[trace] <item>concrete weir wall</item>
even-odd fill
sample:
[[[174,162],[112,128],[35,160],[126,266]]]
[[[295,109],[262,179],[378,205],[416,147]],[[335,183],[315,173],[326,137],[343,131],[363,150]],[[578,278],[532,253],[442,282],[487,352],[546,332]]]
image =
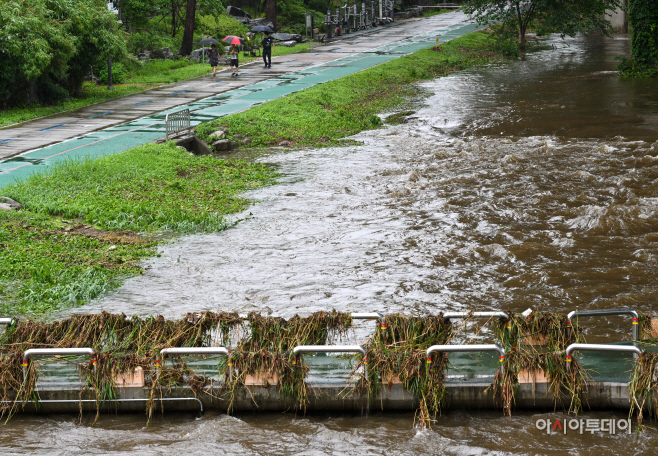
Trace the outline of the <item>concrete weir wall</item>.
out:
[[[236,390],[233,399],[230,391],[219,387],[214,387],[196,395],[189,387],[172,388],[163,395],[159,392],[153,396],[158,409],[165,412],[218,410],[224,412],[230,408],[233,412],[256,411],[278,411],[296,410],[295,400],[280,395],[276,386],[248,386]],[[305,410],[314,411],[352,412],[385,411],[413,411],[419,406],[418,399],[403,388],[400,383],[382,386],[379,396],[368,399],[366,394],[354,393],[348,384],[309,385],[308,402]],[[81,394],[79,389],[43,389],[38,391],[40,403],[30,402],[18,408],[18,413],[76,413],[80,411],[96,411],[97,404],[93,390]],[[448,408],[472,410],[483,409],[502,409],[502,400],[492,394],[489,383],[446,383]],[[519,384],[512,409],[541,410],[568,409],[572,398],[567,393],[560,393],[556,399],[547,383],[534,384]],[[589,384],[582,401],[586,408],[597,410],[627,410],[630,406],[628,385],[624,383],[594,382]],[[118,401],[105,401],[97,403],[103,412],[143,412],[148,402],[150,391],[146,388],[120,388]]]
[[[615,32],[620,33],[628,33],[629,29],[628,25],[627,14],[625,10],[619,9],[613,10],[615,11],[609,10],[606,11],[606,18],[610,21]],[[628,0],[622,0],[621,2],[626,8],[628,5]]]

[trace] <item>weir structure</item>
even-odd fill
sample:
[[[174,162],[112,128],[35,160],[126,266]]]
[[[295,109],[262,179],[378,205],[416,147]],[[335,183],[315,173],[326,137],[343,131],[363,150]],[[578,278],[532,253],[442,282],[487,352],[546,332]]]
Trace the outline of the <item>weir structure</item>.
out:
[[[22,355],[23,377],[27,382],[28,368],[35,367],[37,378],[32,397],[20,399],[10,393],[1,404],[18,406],[11,413],[61,413],[100,409],[115,412],[142,412],[146,404],[153,404],[164,411],[203,410],[215,409],[222,411],[286,411],[300,408],[300,402],[279,387],[283,379],[270,374],[243,376],[244,382],[237,387],[231,385],[236,374],[231,348],[223,346],[163,347],[153,361],[152,369],[126,372],[116,380],[112,398],[100,397],[89,377],[79,374],[83,365],[96,376],[97,359],[107,356],[90,347],[29,348]],[[373,390],[363,382],[368,378],[370,347],[366,345],[298,345],[282,355],[301,371],[307,390],[303,410],[359,412],[378,411],[411,411],[419,407],[420,398],[398,377],[375,378],[380,384]],[[506,364],[522,345],[534,346],[533,351],[546,353],[546,349],[525,339],[517,346],[507,338],[512,331],[512,316],[505,311],[486,312],[448,312],[441,315],[441,325],[451,325],[455,322],[485,320],[500,325],[502,338],[495,343],[450,343],[427,346],[424,350],[424,371],[448,368],[443,379],[445,406],[451,409],[498,409],[505,400],[499,388],[491,387],[512,371]],[[593,373],[584,384],[585,389],[578,393],[583,404],[592,409],[630,409],[633,392],[630,384],[633,371],[642,370],[645,356],[658,350],[640,340],[639,314],[631,309],[606,309],[608,310],[571,312],[564,320],[569,333],[578,328],[578,319],[584,317],[616,315],[632,316],[632,340],[602,344],[573,343],[553,353],[569,373],[576,358],[580,371],[589,370]],[[514,372],[512,400],[507,403],[514,409],[553,410],[557,408],[570,409],[575,393],[557,388],[549,375],[539,368]],[[185,384],[172,384],[154,394],[145,378],[159,376],[169,360],[168,372],[175,371],[184,358],[187,371],[206,379],[201,386],[195,387]],[[360,320],[373,322],[380,335],[392,330],[386,316],[373,312],[348,314],[352,325]],[[0,318],[0,330],[10,331],[19,321],[11,318]],[[485,334],[479,339],[492,338],[493,334]],[[0,356],[6,347],[0,346]]]

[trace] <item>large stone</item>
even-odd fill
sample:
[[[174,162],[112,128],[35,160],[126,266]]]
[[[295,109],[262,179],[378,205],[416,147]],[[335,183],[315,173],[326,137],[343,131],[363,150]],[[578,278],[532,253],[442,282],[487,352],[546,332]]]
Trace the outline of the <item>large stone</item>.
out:
[[[302,36],[297,34],[281,33],[276,33],[272,34],[272,38],[279,41],[289,41],[293,40],[297,42],[302,42],[303,38]]]
[[[163,47],[162,50],[162,54],[164,59],[173,59],[175,56],[175,54],[171,51],[169,47]]]
[[[234,17],[239,18],[244,18],[249,19],[249,20],[253,18],[245,11],[237,7],[232,6],[228,6],[227,10],[227,14]]]
[[[202,60],[202,52],[205,56],[206,61],[211,48],[207,47],[206,47],[204,48],[197,49],[192,51],[189,58],[194,61],[199,62]]]
[[[210,145],[218,152],[226,151],[230,150],[230,141],[227,139],[221,139],[217,141],[215,141]]]
[[[292,41],[284,41],[276,43],[276,45],[281,46],[289,47],[293,47],[298,44],[298,42],[294,40],[290,40]]]
[[[219,139],[225,138],[224,137],[227,131],[220,129],[211,134],[210,137],[216,137]]]
[[[249,27],[260,26],[266,26],[272,28],[274,31],[274,24],[266,18],[255,18],[257,19],[253,19],[248,22]]]
[[[10,211],[13,210],[18,210],[22,208],[22,205],[14,200],[10,198],[6,197],[0,197],[0,210]]]

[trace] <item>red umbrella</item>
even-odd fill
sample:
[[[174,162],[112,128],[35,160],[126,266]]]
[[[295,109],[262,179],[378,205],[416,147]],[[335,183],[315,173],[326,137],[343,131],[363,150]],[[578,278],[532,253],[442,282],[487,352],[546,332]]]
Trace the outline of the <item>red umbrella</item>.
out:
[[[244,41],[241,37],[229,35],[222,40],[232,45],[244,45]]]

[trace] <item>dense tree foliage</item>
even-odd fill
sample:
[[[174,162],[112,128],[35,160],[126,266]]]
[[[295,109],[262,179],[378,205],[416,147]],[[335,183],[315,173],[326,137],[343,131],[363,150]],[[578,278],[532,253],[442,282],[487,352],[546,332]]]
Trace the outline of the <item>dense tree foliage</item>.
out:
[[[571,36],[580,33],[596,30],[607,34],[611,24],[606,17],[605,10],[614,10],[620,6],[619,0],[468,0],[464,6],[465,13],[473,15],[479,23],[488,24],[501,22],[514,27],[518,32],[521,55],[525,54],[526,42],[525,38],[526,32],[531,23],[536,20],[541,20],[545,27],[558,33]],[[652,2],[656,0],[645,0]]]
[[[125,39],[118,30],[115,16],[108,11],[104,0],[4,0],[0,13],[0,105],[7,106],[32,102],[52,102],[78,92],[81,87],[84,76],[93,65],[110,57],[120,57],[125,51]]]
[[[631,43],[632,53],[632,58],[638,68],[650,68],[658,65],[658,2],[655,0],[631,0],[629,4],[628,17],[629,22],[632,28],[632,39]]]

